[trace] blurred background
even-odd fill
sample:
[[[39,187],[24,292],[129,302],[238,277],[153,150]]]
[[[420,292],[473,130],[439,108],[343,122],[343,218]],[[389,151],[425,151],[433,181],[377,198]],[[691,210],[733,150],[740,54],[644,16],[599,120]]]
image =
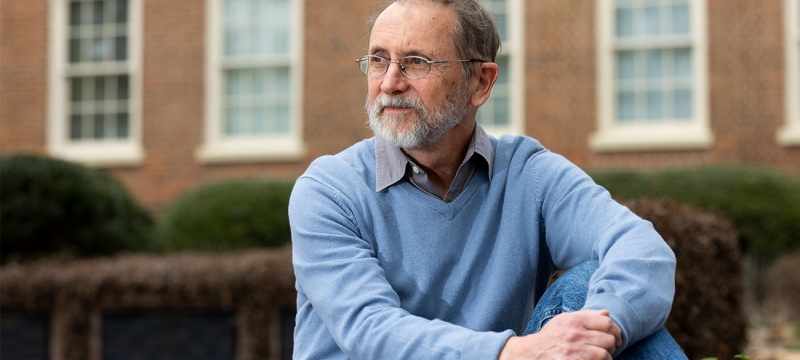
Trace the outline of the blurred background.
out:
[[[0,354],[4,359],[129,358],[149,340],[170,337],[152,329],[212,329],[208,338],[224,339],[219,347],[166,358],[287,358],[291,348],[292,296],[250,295],[258,285],[241,281],[270,259],[290,242],[285,207],[292,183],[315,158],[343,150],[372,134],[365,124],[366,79],[354,61],[367,52],[367,19],[376,7],[373,0],[0,0],[0,171],[2,228],[2,340]],[[742,352],[789,359],[800,346],[800,315],[795,307],[800,299],[800,130],[800,0],[480,0],[494,15],[503,41],[497,60],[501,72],[490,99],[479,111],[478,120],[491,135],[526,134],[580,166],[619,199],[664,198],[697,208],[733,224],[736,250],[730,264],[733,283],[743,286],[735,298],[748,331],[739,349],[712,350],[702,356]],[[214,285],[190,285],[199,278],[207,278],[217,266],[239,263]],[[171,285],[134,275],[143,265],[179,280]],[[292,292],[291,265],[264,275]],[[275,307],[275,312],[255,314],[256,304]],[[96,267],[106,269],[109,277],[95,279]],[[174,349],[184,345],[152,345],[151,349]],[[210,254],[256,258],[205,258]],[[25,285],[35,272],[41,283]],[[172,267],[178,255],[185,267]],[[775,346],[778,355],[760,352]],[[57,274],[71,274],[59,284]]]

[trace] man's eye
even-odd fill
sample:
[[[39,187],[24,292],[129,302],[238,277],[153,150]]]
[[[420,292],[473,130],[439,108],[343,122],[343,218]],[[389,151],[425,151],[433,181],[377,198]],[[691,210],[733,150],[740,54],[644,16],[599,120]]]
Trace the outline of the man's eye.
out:
[[[386,60],[384,59],[376,56],[371,58],[373,63],[377,63],[379,64],[384,62]]]
[[[425,61],[420,58],[412,58],[412,64],[415,65],[419,65],[423,63]]]

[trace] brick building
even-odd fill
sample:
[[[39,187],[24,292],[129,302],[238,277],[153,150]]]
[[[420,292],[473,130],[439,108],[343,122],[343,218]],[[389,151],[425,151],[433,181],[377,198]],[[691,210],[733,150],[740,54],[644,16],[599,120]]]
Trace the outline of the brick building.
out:
[[[290,178],[298,176],[315,157],[338,152],[372,133],[364,124],[365,79],[353,61],[367,52],[366,19],[373,9],[373,0],[332,1],[328,0],[1,0],[0,5],[0,153],[37,152],[102,167],[124,182],[142,201],[157,210],[186,190],[223,179],[247,177]],[[760,165],[800,175],[800,0],[483,0],[497,18],[503,40],[500,79],[489,102],[482,108],[478,118],[491,134],[524,133],[585,168],[658,168],[727,163]]]

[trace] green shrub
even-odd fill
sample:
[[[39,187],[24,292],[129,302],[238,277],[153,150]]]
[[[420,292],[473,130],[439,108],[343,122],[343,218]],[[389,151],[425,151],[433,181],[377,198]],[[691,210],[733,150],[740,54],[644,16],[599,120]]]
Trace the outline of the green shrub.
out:
[[[615,198],[654,198],[667,197],[721,215],[731,220],[737,229],[745,252],[753,255],[770,257],[782,252],[800,248],[800,178],[767,170],[745,167],[720,166],[653,172],[615,171],[596,172],[590,173],[595,181],[607,189]]]
[[[46,254],[56,253],[79,257],[112,254],[123,251],[134,251],[148,249],[152,243],[155,228],[153,218],[146,209],[134,200],[120,183],[103,172],[65,161],[34,155],[16,155],[0,158],[0,241],[2,248],[2,261],[17,259],[23,260]]]
[[[165,209],[160,220],[163,233],[161,246],[164,251],[198,250],[211,251],[225,251],[238,249],[281,246],[290,242],[290,233],[288,217],[288,201],[294,182],[258,180],[237,180],[206,186],[182,196]]]

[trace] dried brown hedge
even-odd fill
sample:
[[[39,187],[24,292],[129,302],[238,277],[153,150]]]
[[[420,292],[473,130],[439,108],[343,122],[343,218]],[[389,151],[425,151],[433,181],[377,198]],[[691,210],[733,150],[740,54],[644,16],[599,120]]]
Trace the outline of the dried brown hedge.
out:
[[[652,222],[655,228],[673,250],[677,259],[676,280],[676,293],[671,313],[666,326],[690,359],[699,359],[712,356],[722,359],[731,359],[742,351],[746,343],[746,320],[743,312],[742,285],[742,259],[736,232],[730,222],[686,205],[682,205],[670,200],[621,201],[638,215]]]
[[[2,309],[27,312],[53,312],[53,316],[61,319],[61,325],[56,325],[60,338],[51,341],[58,341],[63,348],[60,358],[74,360],[89,358],[90,312],[105,309],[210,309],[236,312],[238,351],[237,359],[269,358],[275,351],[273,344],[275,319],[281,308],[293,308],[295,299],[294,280],[290,248],[276,250],[259,250],[221,255],[213,254],[183,253],[166,256],[146,255],[128,255],[67,263],[47,262],[4,266],[0,272],[0,302]]]

